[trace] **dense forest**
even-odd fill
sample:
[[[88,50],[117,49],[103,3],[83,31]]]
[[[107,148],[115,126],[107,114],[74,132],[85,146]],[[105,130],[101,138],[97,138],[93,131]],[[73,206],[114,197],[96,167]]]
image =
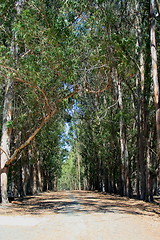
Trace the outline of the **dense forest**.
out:
[[[5,204],[8,200],[8,196],[22,197],[28,194],[34,194],[42,191],[62,189],[77,189],[96,190],[149,201],[154,201],[154,195],[159,194],[160,186],[160,95],[158,74],[160,75],[158,68],[160,61],[158,57],[160,53],[160,0],[58,0],[2,0],[0,6],[0,35],[0,96],[1,178],[1,202]]]

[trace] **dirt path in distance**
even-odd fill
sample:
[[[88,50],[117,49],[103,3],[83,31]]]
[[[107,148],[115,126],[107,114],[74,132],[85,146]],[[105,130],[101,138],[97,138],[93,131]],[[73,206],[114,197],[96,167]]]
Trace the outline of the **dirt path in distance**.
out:
[[[127,240],[160,240],[160,209],[159,205],[151,204],[136,200],[98,193],[85,191],[60,191],[58,192],[48,192],[39,194],[35,196],[26,197],[23,201],[14,203],[7,206],[0,206],[0,240],[41,240],[43,239],[48,240]]]

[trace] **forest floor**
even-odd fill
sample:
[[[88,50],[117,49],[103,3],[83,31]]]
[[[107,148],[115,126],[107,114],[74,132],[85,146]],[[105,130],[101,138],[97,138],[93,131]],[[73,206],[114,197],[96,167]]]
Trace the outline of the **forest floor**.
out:
[[[160,208],[159,204],[146,203],[142,201],[94,192],[82,191],[60,191],[58,192],[48,192],[26,197],[21,201],[14,202],[5,206],[0,206],[0,240],[41,240],[43,239],[48,240],[138,240],[160,240]]]

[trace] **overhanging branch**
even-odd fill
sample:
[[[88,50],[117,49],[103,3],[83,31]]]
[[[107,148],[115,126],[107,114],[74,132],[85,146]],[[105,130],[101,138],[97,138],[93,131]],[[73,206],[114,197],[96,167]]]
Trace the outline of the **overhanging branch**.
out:
[[[30,143],[35,137],[42,128],[46,122],[48,122],[52,117],[53,116],[58,112],[58,110],[56,107],[55,110],[49,115],[48,115],[42,119],[41,123],[40,124],[31,135],[21,146],[16,149],[15,150],[13,154],[7,161],[5,165],[8,166],[14,161],[17,156],[18,153],[24,148],[30,144]]]
[[[16,158],[19,152],[31,143],[31,142],[39,132],[45,124],[46,123],[58,112],[58,108],[56,107],[52,112],[42,119],[40,124],[30,136],[27,140],[16,149],[15,150],[11,157],[9,158],[8,159],[5,165],[5,166],[9,166]],[[73,90],[75,91],[62,98],[57,101],[56,104],[58,104],[58,103],[63,101],[63,100],[71,97],[76,94],[79,90],[77,89],[75,90]]]

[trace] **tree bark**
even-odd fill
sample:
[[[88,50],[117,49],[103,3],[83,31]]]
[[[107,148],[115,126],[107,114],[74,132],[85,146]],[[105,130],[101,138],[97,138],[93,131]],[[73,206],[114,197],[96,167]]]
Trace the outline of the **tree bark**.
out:
[[[145,136],[146,126],[145,128],[146,122],[146,116],[145,95],[145,66],[143,46],[144,42],[142,40],[142,31],[141,26],[142,20],[141,16],[137,15],[135,19],[135,26],[136,32],[135,32],[137,40],[136,45],[139,50],[136,50],[135,54],[139,57],[138,72],[137,70],[136,82],[137,102],[137,147],[138,145],[137,154],[137,163],[136,165],[137,169],[136,184],[137,198],[139,199],[145,200],[146,196],[146,164],[145,160],[146,154],[146,141]],[[137,13],[140,9],[140,6],[139,1],[135,0],[135,6]]]
[[[121,112],[120,123],[120,140],[121,158],[121,162],[122,170],[121,168],[122,174],[123,190],[123,194],[127,196],[128,196],[129,192],[129,179],[128,172],[129,174],[128,163],[129,159],[128,158],[128,152],[127,141],[126,137],[124,121],[123,114],[123,106],[122,93],[121,84],[118,78],[117,77],[118,91],[118,99],[119,107]]]
[[[156,39],[156,18],[155,14],[156,10],[156,5],[157,3],[158,13],[160,9],[158,1],[155,2],[155,0],[151,0],[150,3],[150,15],[151,19],[150,32],[150,37],[151,53],[152,65],[151,69],[152,77],[154,88],[154,102],[156,113],[156,123],[157,141],[157,153],[158,163],[156,167],[156,171],[157,177],[158,178],[160,171],[160,90],[158,76],[158,65],[157,58]],[[158,179],[158,189],[160,184]]]
[[[3,117],[2,135],[1,140],[1,147],[3,150],[4,151],[1,150],[1,196],[2,204],[4,204],[8,203],[7,185],[8,181],[8,167],[5,165],[10,155],[10,147],[12,128],[11,120],[12,118],[12,109],[13,91],[13,82],[9,79],[8,79],[6,87],[6,90],[4,98]]]
[[[4,99],[3,119],[2,133],[1,142],[1,190],[2,204],[4,204],[8,203],[7,184],[8,186],[8,167],[5,163],[9,160],[10,152],[10,144],[11,140],[12,126],[11,122],[12,118],[12,111],[13,91],[13,82],[11,79],[7,79],[6,84],[6,91]],[[15,42],[16,37],[16,33],[13,33],[13,39],[11,43],[10,50],[11,54],[17,63],[18,58],[17,56],[18,50],[18,46]],[[25,0],[19,0],[15,2],[16,14],[19,15],[21,11],[22,4],[23,4]]]

